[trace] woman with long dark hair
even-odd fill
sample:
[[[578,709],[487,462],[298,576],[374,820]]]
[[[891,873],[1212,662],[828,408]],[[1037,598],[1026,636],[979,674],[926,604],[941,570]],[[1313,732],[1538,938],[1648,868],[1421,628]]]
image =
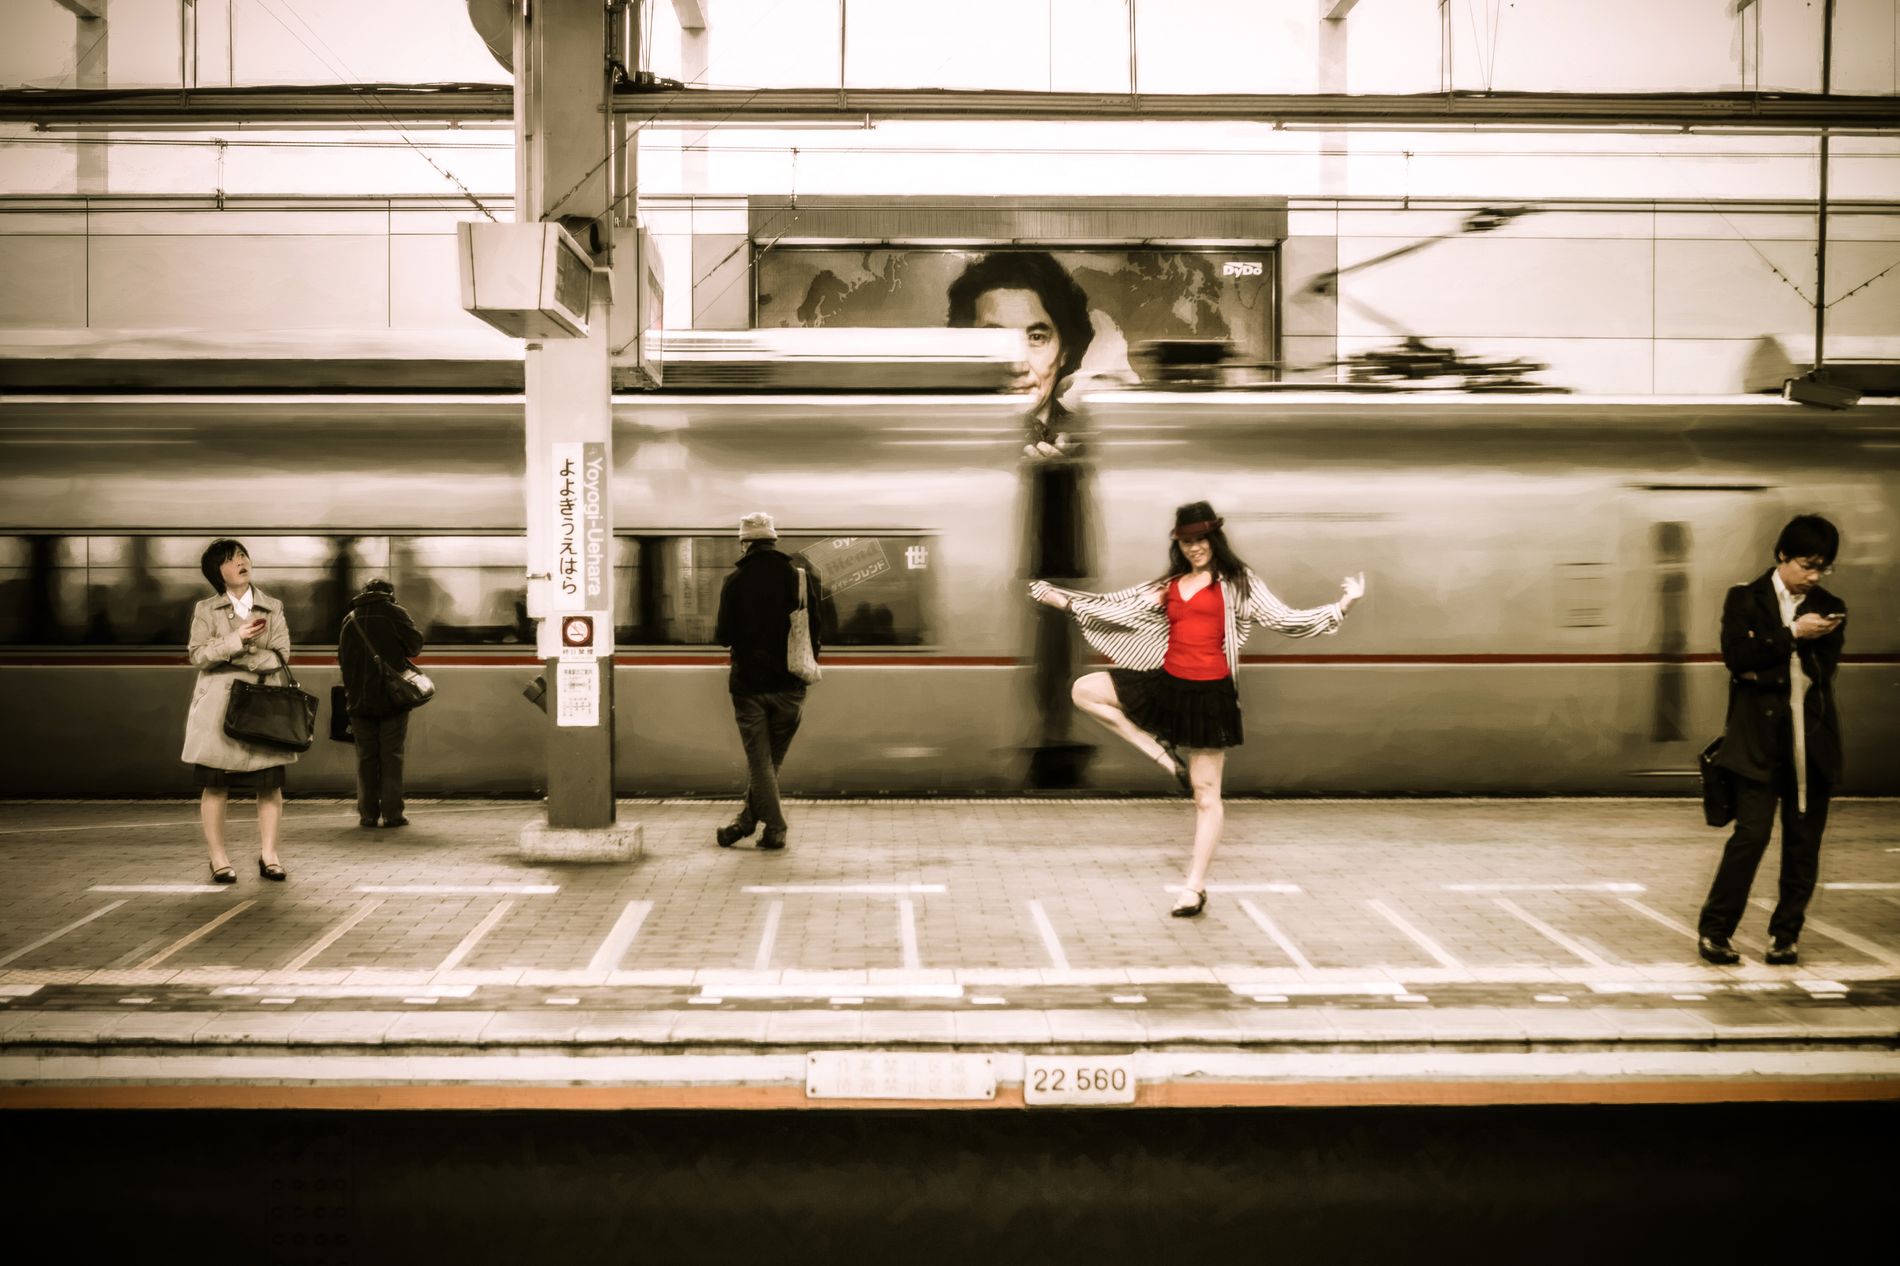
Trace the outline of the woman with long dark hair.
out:
[[[1117,666],[1078,678],[1071,691],[1075,703],[1175,777],[1194,800],[1196,812],[1193,854],[1179,900],[1170,912],[1178,917],[1195,917],[1206,907],[1206,874],[1219,842],[1224,816],[1220,791],[1226,750],[1244,742],[1236,682],[1239,652],[1256,622],[1292,638],[1335,633],[1349,607],[1365,594],[1364,573],[1345,578],[1339,601],[1301,611],[1286,607],[1236,554],[1224,535],[1223,521],[1206,501],[1179,506],[1169,545],[1169,570],[1161,578],[1117,592],[1099,595],[1063,589],[1038,581],[1029,586],[1034,599],[1072,614],[1086,640]]]

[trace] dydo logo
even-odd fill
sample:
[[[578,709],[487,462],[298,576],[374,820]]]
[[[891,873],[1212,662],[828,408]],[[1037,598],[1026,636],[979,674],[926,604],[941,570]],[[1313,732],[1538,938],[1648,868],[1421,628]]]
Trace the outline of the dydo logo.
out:
[[[1228,261],[1222,264],[1222,277],[1233,277],[1259,276],[1263,274],[1264,268],[1263,262],[1257,261]]]

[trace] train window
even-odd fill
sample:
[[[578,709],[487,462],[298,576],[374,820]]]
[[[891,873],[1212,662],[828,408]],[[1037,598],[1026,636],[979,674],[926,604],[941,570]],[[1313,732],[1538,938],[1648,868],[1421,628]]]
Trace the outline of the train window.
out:
[[[43,569],[35,567],[35,538],[20,536],[0,537],[0,645],[28,644],[40,640],[39,630],[46,622],[44,616],[45,603],[38,577]]]
[[[526,613],[526,541],[522,536],[432,536],[389,537],[387,575],[395,589],[396,599],[409,611],[428,642],[455,644],[533,644],[533,626]]]
[[[817,614],[821,640],[830,646],[915,646],[929,643],[929,579],[936,542],[922,536],[784,534],[777,547],[817,574],[824,596]],[[739,555],[739,544],[732,535],[643,538],[642,554],[649,564],[641,605],[643,620],[636,641],[661,645],[713,645],[720,591]]]

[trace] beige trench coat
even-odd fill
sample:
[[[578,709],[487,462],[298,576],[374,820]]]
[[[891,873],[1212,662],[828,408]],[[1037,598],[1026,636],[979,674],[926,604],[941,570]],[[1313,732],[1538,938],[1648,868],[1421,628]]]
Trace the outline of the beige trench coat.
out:
[[[231,686],[243,670],[253,674],[278,668],[277,650],[288,663],[291,644],[282,604],[253,585],[254,615],[265,615],[268,624],[261,641],[247,648],[240,635],[240,624],[228,593],[199,602],[194,609],[188,647],[189,661],[199,672],[189,711],[181,760],[233,772],[251,771],[296,762],[299,753],[250,745],[228,737],[222,728]]]

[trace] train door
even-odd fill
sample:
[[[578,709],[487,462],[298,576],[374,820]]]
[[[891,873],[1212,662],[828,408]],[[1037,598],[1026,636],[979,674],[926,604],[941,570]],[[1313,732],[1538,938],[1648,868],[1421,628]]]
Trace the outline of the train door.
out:
[[[1767,484],[1639,484],[1628,496],[1622,547],[1626,568],[1622,584],[1631,620],[1623,639],[1619,720],[1624,771],[1638,778],[1678,779],[1695,775],[1697,754],[1721,729],[1726,708],[1727,676],[1719,662],[1720,614],[1728,587],[1751,579],[1765,567],[1768,547],[1780,525],[1778,500]]]

